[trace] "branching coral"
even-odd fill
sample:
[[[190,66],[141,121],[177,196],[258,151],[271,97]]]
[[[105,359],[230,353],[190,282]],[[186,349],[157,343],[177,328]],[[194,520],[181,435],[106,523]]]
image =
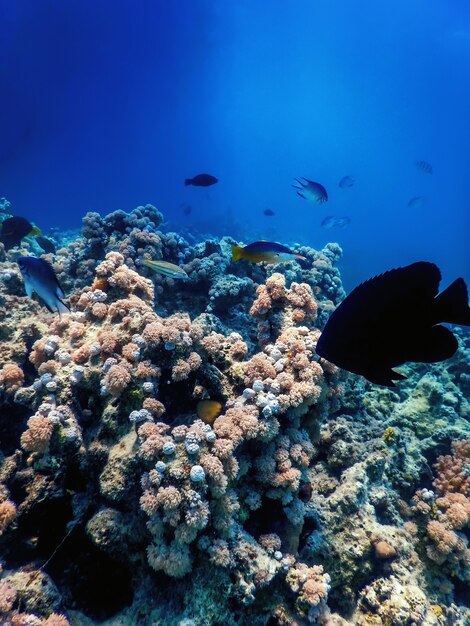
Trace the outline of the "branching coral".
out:
[[[438,457],[433,491],[420,489],[432,450],[465,430],[468,403],[456,383],[465,383],[465,349],[445,368],[424,376],[418,367],[400,392],[378,391],[316,358],[315,349],[325,318],[344,295],[336,264],[342,252],[335,243],[319,251],[301,247],[305,261],[272,266],[230,263],[231,238],[211,239],[190,246],[191,236],[165,231],[161,214],[150,205],[127,212],[85,215],[81,238],[70,233],[51,262],[71,301],[72,314],[59,319],[25,296],[14,260],[17,251],[3,253],[0,287],[2,346],[0,377],[0,548],[6,566],[23,578],[36,576],[42,590],[44,572],[31,573],[31,561],[40,562],[45,555],[37,548],[49,543],[47,515],[55,515],[50,532],[70,528],[74,575],[88,577],[78,553],[90,554],[90,540],[102,574],[122,567],[133,605],[112,619],[133,622],[192,623],[315,624],[432,624],[433,607],[440,603],[445,618],[457,624],[464,614],[451,581],[468,584],[468,441],[454,442],[450,455]],[[68,537],[55,557],[57,570],[64,569],[62,606],[59,592],[39,610],[25,606],[21,591],[9,591],[11,576],[1,581],[5,610],[0,621],[13,624],[67,626],[67,607]],[[179,282],[153,273],[142,263],[146,259],[164,259],[183,267],[189,278]],[[219,407],[209,419],[197,408],[202,399]],[[22,545],[16,556],[24,569],[10,556],[16,540]],[[328,597],[344,617],[329,613]]]

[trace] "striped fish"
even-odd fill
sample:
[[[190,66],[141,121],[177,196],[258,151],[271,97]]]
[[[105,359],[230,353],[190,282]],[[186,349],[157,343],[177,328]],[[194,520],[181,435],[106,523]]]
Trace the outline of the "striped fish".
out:
[[[142,264],[156,272],[173,279],[183,279],[188,278],[187,273],[180,267],[172,263],[161,260],[154,260],[144,259]]]

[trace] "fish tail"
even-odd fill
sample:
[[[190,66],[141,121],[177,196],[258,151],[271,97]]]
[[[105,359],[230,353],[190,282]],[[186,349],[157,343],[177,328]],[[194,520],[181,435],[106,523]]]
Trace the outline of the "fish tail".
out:
[[[433,318],[437,322],[444,322],[461,325],[470,326],[470,308],[468,300],[468,293],[466,284],[462,278],[458,278],[441,293],[437,297],[434,302]]]
[[[70,314],[70,310],[60,298],[57,298],[57,310],[60,318],[62,314]]]
[[[191,185],[192,181],[193,180],[188,178],[186,179],[185,180],[185,186]]]
[[[243,248],[240,246],[236,245],[232,246],[232,262],[236,262],[237,261],[243,257]]]

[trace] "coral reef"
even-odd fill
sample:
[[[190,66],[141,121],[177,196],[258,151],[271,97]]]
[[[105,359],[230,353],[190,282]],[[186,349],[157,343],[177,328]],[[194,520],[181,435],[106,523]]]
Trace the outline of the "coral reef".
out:
[[[337,265],[342,250],[334,243],[320,251],[297,246],[304,259],[265,267],[230,260],[230,237],[191,244],[176,232],[164,232],[162,214],[150,204],[127,213],[86,214],[81,233],[62,241],[52,262],[72,312],[59,318],[25,295],[15,260],[22,253],[33,253],[33,244],[26,240],[20,250],[0,251],[0,335],[0,622],[6,625],[87,626],[94,623],[187,626],[234,625],[463,625],[469,619],[470,565],[468,538],[470,514],[469,335],[459,331],[460,350],[445,365],[415,365],[397,390],[380,389],[316,357],[315,347],[326,319],[344,295]],[[180,265],[189,276],[185,282],[154,274],[141,261],[160,258]],[[197,413],[200,400],[216,400],[221,411]]]

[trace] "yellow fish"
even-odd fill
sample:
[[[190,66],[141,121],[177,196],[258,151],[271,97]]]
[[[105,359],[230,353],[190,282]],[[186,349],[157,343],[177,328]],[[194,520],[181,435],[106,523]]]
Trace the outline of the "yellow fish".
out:
[[[197,412],[198,416],[204,423],[212,425],[216,418],[221,414],[223,406],[220,402],[213,400],[202,400],[198,402],[197,408]]]

